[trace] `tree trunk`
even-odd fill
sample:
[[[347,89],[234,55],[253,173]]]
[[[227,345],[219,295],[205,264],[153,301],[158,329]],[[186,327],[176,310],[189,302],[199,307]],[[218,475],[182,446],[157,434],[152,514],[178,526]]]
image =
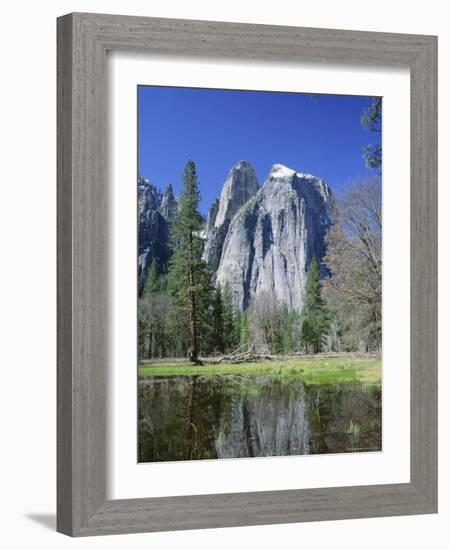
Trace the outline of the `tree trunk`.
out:
[[[194,286],[195,281],[193,265],[193,236],[191,231],[189,234],[189,289],[188,297],[189,295],[189,320],[190,342],[190,360],[195,363],[198,362],[197,331],[196,330],[196,308]]]

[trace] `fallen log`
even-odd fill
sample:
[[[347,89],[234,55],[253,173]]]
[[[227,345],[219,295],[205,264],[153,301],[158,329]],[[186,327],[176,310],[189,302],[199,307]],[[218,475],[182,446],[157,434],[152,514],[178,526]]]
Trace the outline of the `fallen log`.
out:
[[[270,361],[274,358],[270,355],[258,354],[251,351],[247,352],[242,353],[235,355],[225,355],[214,361],[211,361],[210,364],[218,364],[222,363],[237,364],[262,361]]]

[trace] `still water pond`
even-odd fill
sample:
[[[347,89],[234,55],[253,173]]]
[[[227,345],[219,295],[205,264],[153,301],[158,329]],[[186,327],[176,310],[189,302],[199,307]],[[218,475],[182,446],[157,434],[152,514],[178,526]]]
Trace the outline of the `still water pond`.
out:
[[[381,386],[366,386],[359,383],[346,383],[338,385],[308,385],[297,379],[291,381],[265,376],[248,378],[232,375],[208,376],[150,377],[139,380],[139,462],[224,458],[253,457],[372,451],[381,450]]]

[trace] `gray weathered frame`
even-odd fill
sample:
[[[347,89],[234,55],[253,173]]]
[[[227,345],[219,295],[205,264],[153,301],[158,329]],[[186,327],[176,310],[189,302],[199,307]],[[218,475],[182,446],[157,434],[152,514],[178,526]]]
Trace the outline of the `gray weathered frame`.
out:
[[[194,21],[76,13],[58,18],[58,452],[57,531],[75,536],[267,524],[366,517],[432,513],[437,511],[437,37],[428,36]],[[106,500],[106,397],[105,393],[107,366],[106,339],[107,305],[106,273],[107,226],[106,135],[106,51],[127,49],[143,52],[183,55],[396,66],[408,67],[411,72],[411,445],[411,482],[399,484],[120,500]]]

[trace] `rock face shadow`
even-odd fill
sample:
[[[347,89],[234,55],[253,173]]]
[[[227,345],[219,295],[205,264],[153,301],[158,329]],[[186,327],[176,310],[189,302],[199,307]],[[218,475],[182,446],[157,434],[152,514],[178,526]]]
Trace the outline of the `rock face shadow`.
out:
[[[47,529],[52,531],[56,531],[56,514],[48,514],[30,513],[25,515],[25,517],[30,520],[41,525]]]

